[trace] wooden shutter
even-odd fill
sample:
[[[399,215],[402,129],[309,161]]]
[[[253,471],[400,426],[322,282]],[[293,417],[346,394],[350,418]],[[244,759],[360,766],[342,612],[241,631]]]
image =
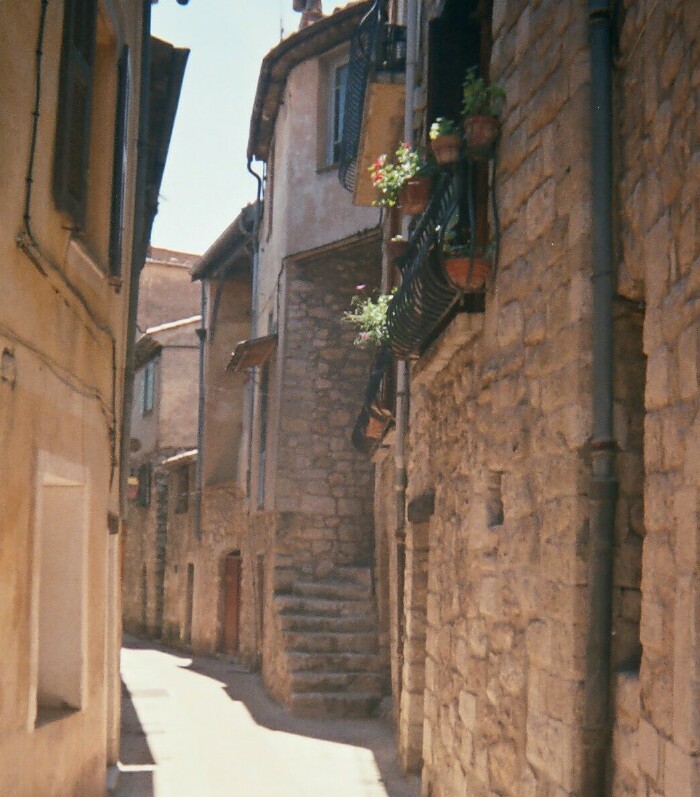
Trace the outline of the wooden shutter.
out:
[[[118,62],[117,89],[117,98],[115,122],[112,185],[112,198],[110,220],[110,235],[109,254],[110,276],[119,277],[121,273],[121,264],[123,241],[125,184],[126,172],[129,86],[130,81],[129,70],[129,55],[128,48],[124,46]]]
[[[58,208],[68,213],[79,226],[83,226],[85,222],[90,135],[90,124],[95,43],[97,0],[65,0],[63,40],[57,121],[54,169],[54,198]]]

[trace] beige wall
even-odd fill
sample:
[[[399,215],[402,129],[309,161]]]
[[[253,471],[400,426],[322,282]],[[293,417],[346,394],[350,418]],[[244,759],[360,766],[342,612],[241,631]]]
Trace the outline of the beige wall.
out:
[[[119,690],[106,681],[115,671],[118,627],[105,625],[116,604],[116,542],[108,536],[107,513],[119,511],[116,463],[123,350],[128,284],[119,293],[106,277],[107,228],[111,191],[113,100],[116,83],[115,42],[118,34],[132,48],[132,84],[123,273],[127,277],[131,235],[139,65],[140,3],[112,2],[115,16],[108,19],[100,2],[101,25],[91,160],[88,229],[82,242],[69,218],[55,210],[51,189],[63,4],[49,3],[43,47],[41,99],[31,210],[32,242],[23,228],[23,201],[28,163],[35,81],[35,50],[41,4],[12,1],[0,5],[3,42],[0,46],[0,160],[4,164],[0,206],[0,258],[4,295],[0,311],[0,350],[4,364],[0,384],[0,536],[4,540],[0,557],[0,639],[4,652],[0,683],[0,792],[17,797],[92,797],[103,792],[106,762],[116,756],[114,731]],[[51,622],[50,608],[41,597],[57,579],[40,561],[51,553],[51,536],[61,530],[41,514],[42,493],[54,484],[82,491],[85,513],[73,521],[84,527],[73,543],[82,549],[84,568],[80,590],[83,609],[82,632],[66,627],[66,644],[82,645],[80,708],[61,718],[40,707],[41,726],[34,725],[42,645],[42,623]],[[17,246],[18,234],[35,255],[31,258]],[[55,603],[56,622],[66,621]]]
[[[200,311],[200,285],[191,281],[189,269],[198,260],[197,256],[163,249],[152,248],[140,277],[138,319],[138,329],[145,330],[149,327],[197,315]]]
[[[261,260],[258,296],[261,320],[266,319],[269,312],[275,312],[276,280],[284,257],[342,239],[358,231],[375,227],[379,220],[379,209],[352,206],[349,193],[338,182],[337,168],[323,166],[319,154],[319,138],[325,140],[326,118],[326,81],[330,79],[323,66],[342,54],[344,48],[338,48],[322,58],[305,61],[291,71],[276,123],[273,141],[273,221],[271,233],[268,238],[270,206],[270,180],[268,175],[266,199],[261,230]]]
[[[219,282],[207,281],[208,299],[208,314],[205,368],[206,397],[203,454],[203,480],[205,486],[236,481],[239,477],[239,461],[246,389],[246,372],[234,374],[227,367],[236,344],[250,336],[250,276],[227,279],[222,285],[218,314],[214,317],[215,298]]]

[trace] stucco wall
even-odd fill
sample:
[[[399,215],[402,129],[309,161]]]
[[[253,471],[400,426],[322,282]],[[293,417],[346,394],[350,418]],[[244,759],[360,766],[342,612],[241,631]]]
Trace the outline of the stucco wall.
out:
[[[273,142],[273,181],[268,178],[264,213],[262,222],[260,278],[258,288],[258,299],[262,319],[273,309],[276,282],[283,258],[290,254],[306,251],[344,238],[358,231],[375,227],[379,220],[379,209],[352,206],[349,193],[340,185],[336,169],[321,164],[319,157],[319,136],[325,136],[326,122],[326,81],[330,79],[322,64],[343,53],[342,46],[318,59],[307,60],[291,70],[277,119]],[[269,195],[271,183],[273,198],[272,230],[268,238],[270,211]]]
[[[0,681],[0,792],[19,797],[90,797],[103,791],[106,762],[115,755],[119,691],[111,679],[117,676],[117,542],[108,536],[107,515],[119,512],[116,462],[126,309],[126,285],[119,293],[106,277],[104,222],[109,216],[111,194],[109,177],[90,184],[90,219],[85,241],[96,257],[91,257],[75,232],[71,219],[54,208],[51,189],[62,23],[63,3],[48,4],[43,46],[41,100],[30,218],[33,244],[23,227],[24,195],[28,165],[35,86],[35,50],[41,4],[10,2],[0,5],[3,44],[0,48],[0,105],[0,159],[3,165],[3,189],[0,193],[0,252],[4,294],[0,314],[0,352],[3,364],[0,385],[0,535],[3,541],[0,557],[0,636],[4,653]],[[87,514],[74,522],[84,525],[82,709],[34,728],[37,650],[41,656],[38,610],[42,576],[39,554],[48,519],[35,512],[46,479],[82,484]],[[128,141],[123,277],[128,281],[132,220],[141,8],[136,2],[116,2],[117,16],[132,53],[133,90]],[[103,128],[92,151],[93,175],[112,172],[113,97],[116,83],[95,87],[101,104],[92,119]],[[108,64],[112,45],[100,53],[116,82],[116,63]],[[17,245],[18,234],[34,254],[33,261]],[[38,718],[51,719],[42,709]],[[42,470],[46,457],[53,464]]]

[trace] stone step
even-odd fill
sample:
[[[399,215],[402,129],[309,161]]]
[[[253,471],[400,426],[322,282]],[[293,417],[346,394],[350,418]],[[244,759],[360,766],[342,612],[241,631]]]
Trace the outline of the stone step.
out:
[[[303,597],[314,598],[321,598],[335,600],[371,600],[371,593],[368,586],[347,581],[334,580],[314,581],[297,580],[292,587],[292,593]]]
[[[311,670],[290,673],[291,691],[298,693],[303,692],[347,692],[354,693],[358,692],[381,695],[384,683],[384,679],[381,674],[373,672],[322,672]]]
[[[369,632],[375,629],[376,624],[373,616],[367,614],[340,616],[282,613],[279,616],[280,627],[284,631],[335,632]]]
[[[339,566],[333,572],[334,580],[345,582],[349,582],[364,586],[371,590],[372,584],[372,573],[370,567],[352,566]]]
[[[377,672],[379,659],[377,653],[355,652],[310,652],[302,650],[293,650],[287,649],[286,653],[289,672],[313,671],[324,672],[356,672],[360,671]]]
[[[356,632],[352,633],[336,632],[305,632],[285,631],[284,635],[285,645],[288,650],[325,653],[376,653],[378,646],[377,635],[373,632]]]
[[[289,707],[293,714],[303,717],[338,718],[364,718],[378,715],[381,696],[376,694],[333,692],[292,692],[289,701]]]
[[[337,617],[363,614],[371,617],[375,617],[375,606],[374,601],[369,599],[359,600],[337,600],[321,597],[307,597],[287,592],[277,592],[275,596],[275,603],[278,614],[301,614],[335,616]]]

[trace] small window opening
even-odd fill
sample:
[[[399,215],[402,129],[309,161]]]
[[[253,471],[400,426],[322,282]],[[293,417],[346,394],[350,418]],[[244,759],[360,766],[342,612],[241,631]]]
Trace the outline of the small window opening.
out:
[[[498,471],[489,471],[487,479],[486,492],[486,506],[487,524],[489,528],[502,525],[504,521],[504,512],[502,496],[502,472]]]

